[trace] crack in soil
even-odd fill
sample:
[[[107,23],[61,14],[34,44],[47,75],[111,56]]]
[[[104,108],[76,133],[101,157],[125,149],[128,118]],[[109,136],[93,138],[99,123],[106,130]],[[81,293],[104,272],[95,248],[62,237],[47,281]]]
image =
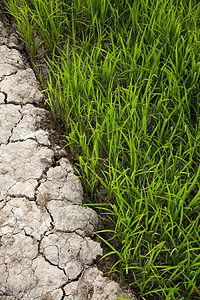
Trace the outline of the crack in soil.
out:
[[[16,128],[23,119],[24,117],[21,112],[21,110],[19,110],[19,111],[21,115],[21,117],[19,121],[15,124],[11,130],[10,137],[8,139],[8,143],[7,141],[6,145],[12,142],[10,140],[13,134],[14,129]],[[22,109],[22,104],[21,107]]]
[[[6,92],[2,91],[1,90],[2,95],[3,93],[5,97],[4,99],[4,103],[7,104],[7,100],[8,96]]]

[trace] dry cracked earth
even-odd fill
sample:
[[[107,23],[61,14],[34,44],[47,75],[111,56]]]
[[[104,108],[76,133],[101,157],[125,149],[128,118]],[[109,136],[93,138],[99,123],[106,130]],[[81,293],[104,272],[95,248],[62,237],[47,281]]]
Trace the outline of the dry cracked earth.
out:
[[[95,259],[103,253],[100,244],[92,239],[99,222],[97,213],[90,208],[82,205],[83,191],[79,178],[75,176],[73,168],[64,151],[57,145],[50,143],[50,133],[39,126],[40,122],[44,121],[47,116],[47,111],[39,105],[43,100],[43,96],[40,92],[38,83],[32,69],[25,63],[22,55],[18,50],[17,38],[9,34],[0,20],[0,299],[7,300],[21,299],[66,300],[102,300],[106,299],[115,300],[121,297],[132,299],[136,299],[133,295],[124,293],[116,282],[112,281],[105,277],[95,264]]]

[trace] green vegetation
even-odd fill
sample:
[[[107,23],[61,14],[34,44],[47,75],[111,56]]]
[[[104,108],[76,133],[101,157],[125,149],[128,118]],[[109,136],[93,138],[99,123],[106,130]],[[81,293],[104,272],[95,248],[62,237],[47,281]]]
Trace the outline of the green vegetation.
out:
[[[102,232],[97,233],[111,249],[110,254],[117,254],[118,260],[110,271],[117,271],[120,278],[129,282],[139,299],[200,299],[200,211],[199,207],[200,201],[200,84],[200,6],[199,1],[185,0],[123,0],[119,1],[105,0],[6,0],[6,4],[9,13],[14,16],[22,38],[26,43],[32,58],[42,56],[49,71],[45,96],[53,112],[54,117],[62,121],[65,126],[65,136],[66,146],[70,148],[76,163],[76,168],[87,193],[93,198],[94,206],[100,209],[113,226],[106,230],[112,237],[108,240],[102,237]],[[35,44],[34,36],[36,32],[40,38]]]

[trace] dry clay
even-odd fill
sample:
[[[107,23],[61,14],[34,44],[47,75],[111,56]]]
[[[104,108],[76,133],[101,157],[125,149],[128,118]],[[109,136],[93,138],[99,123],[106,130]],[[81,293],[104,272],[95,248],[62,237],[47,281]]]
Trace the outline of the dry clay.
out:
[[[21,299],[83,300],[89,299],[96,300],[116,300],[122,297],[132,299],[137,299],[132,295],[124,294],[118,284],[103,276],[95,264],[95,259],[103,253],[100,244],[92,240],[93,235],[98,226],[98,216],[95,211],[88,207],[82,205],[83,191],[79,178],[75,176],[73,168],[66,156],[66,153],[57,146],[51,144],[48,131],[39,128],[38,124],[47,117],[47,111],[37,104],[43,103],[43,96],[39,90],[39,86],[32,69],[24,63],[22,56],[0,21],[0,158],[0,299],[7,300]]]

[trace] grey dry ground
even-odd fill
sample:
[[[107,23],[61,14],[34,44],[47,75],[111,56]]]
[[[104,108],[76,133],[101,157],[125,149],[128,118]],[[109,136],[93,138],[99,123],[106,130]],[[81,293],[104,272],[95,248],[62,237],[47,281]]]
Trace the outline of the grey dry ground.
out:
[[[9,35],[0,20],[0,299],[21,299],[84,300],[88,299],[97,300],[102,300],[106,299],[115,300],[119,297],[124,297],[135,299],[133,295],[124,294],[117,283],[104,277],[95,264],[95,260],[98,255],[102,255],[102,249],[99,243],[92,240],[93,233],[97,228],[99,220],[95,211],[82,205],[83,195],[82,187],[79,179],[75,176],[73,168],[66,156],[59,146],[51,143],[50,133],[37,125],[43,122],[49,113],[38,104],[43,102],[43,96],[39,91],[39,87],[33,71],[24,61],[18,49],[17,41],[15,35]]]

